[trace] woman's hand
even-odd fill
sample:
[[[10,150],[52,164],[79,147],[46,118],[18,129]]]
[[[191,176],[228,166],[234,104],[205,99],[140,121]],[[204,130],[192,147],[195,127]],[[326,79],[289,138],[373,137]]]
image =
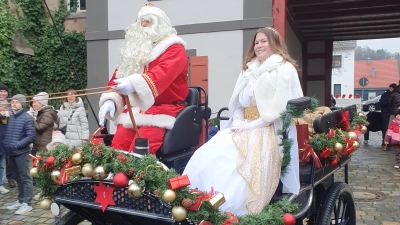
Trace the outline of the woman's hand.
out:
[[[234,120],[231,125],[231,130],[233,131],[241,129],[245,123],[243,120]]]

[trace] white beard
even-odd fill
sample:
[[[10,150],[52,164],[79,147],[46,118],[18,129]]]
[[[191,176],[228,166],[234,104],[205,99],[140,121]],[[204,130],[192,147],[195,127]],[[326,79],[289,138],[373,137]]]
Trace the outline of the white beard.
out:
[[[164,24],[159,22],[158,18],[152,16],[143,17],[149,21],[153,21],[153,25],[150,27],[142,27],[139,20],[135,23],[129,26],[126,32],[125,39],[127,40],[121,50],[121,58],[116,77],[121,78],[126,77],[135,73],[144,73],[143,69],[150,61],[152,51],[155,45],[159,42],[167,37],[171,34],[176,34],[176,30]]]

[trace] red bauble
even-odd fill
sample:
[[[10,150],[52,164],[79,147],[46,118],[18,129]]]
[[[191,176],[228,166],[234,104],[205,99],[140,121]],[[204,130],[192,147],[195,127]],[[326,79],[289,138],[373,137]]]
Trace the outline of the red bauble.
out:
[[[54,165],[55,159],[51,154],[46,160],[46,167],[48,168]]]
[[[114,187],[118,188],[122,188],[127,186],[128,184],[128,178],[124,173],[120,172],[115,175],[113,179]]]
[[[293,215],[289,213],[286,213],[283,215],[284,225],[295,225],[296,221],[296,219]]]
[[[330,166],[335,167],[337,166],[339,161],[335,159],[335,160],[330,161],[329,165],[330,163]]]

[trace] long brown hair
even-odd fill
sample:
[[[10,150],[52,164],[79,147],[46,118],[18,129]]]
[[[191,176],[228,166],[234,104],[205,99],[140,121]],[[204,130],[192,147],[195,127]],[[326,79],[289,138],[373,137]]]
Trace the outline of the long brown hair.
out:
[[[64,103],[67,102],[68,102],[68,95],[70,94],[75,95],[77,94],[75,90],[73,89],[68,89],[66,93],[67,97],[65,98],[62,107],[63,105],[63,109],[65,109],[65,107]],[[75,102],[79,102],[79,101],[78,97],[74,97],[76,98],[75,101]]]
[[[283,39],[277,31],[273,28],[269,27],[264,27],[266,28],[262,28],[258,29],[254,36],[250,46],[248,50],[244,61],[242,67],[243,71],[248,69],[247,64],[249,62],[255,58],[256,56],[255,51],[254,53],[255,40],[258,33],[264,33],[266,36],[268,40],[269,45],[271,49],[274,54],[278,54],[282,56],[283,58],[283,62],[288,62],[292,64],[296,69],[297,71],[298,67],[297,62],[293,59],[290,56],[287,50],[287,47]]]

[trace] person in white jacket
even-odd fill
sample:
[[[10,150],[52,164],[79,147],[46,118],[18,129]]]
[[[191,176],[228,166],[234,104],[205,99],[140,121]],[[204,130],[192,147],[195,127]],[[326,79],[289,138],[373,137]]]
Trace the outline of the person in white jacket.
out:
[[[196,151],[188,163],[183,173],[188,175],[192,187],[204,191],[208,191],[213,187],[217,191],[224,194],[226,202],[220,206],[220,210],[230,212],[236,215],[255,214],[260,213],[269,203],[276,190],[280,180],[283,184],[283,192],[298,194],[300,188],[299,175],[299,167],[296,131],[295,124],[290,124],[288,137],[294,140],[291,152],[291,160],[287,168],[288,173],[281,175],[281,169],[283,154],[283,149],[279,145],[280,140],[276,132],[283,127],[280,113],[285,110],[288,100],[302,97],[303,95],[296,68],[297,64],[289,55],[284,41],[274,28],[267,27],[257,30],[243,64],[243,70],[240,74],[233,93],[229,103],[230,120],[221,131],[216,134],[212,139]]]
[[[65,136],[71,145],[75,147],[81,147],[83,143],[90,141],[89,140],[89,128],[87,116],[82,99],[79,97],[73,96],[77,93],[73,90],[68,90],[67,95],[63,104],[58,112],[59,120],[59,130],[66,126],[66,131]]]

